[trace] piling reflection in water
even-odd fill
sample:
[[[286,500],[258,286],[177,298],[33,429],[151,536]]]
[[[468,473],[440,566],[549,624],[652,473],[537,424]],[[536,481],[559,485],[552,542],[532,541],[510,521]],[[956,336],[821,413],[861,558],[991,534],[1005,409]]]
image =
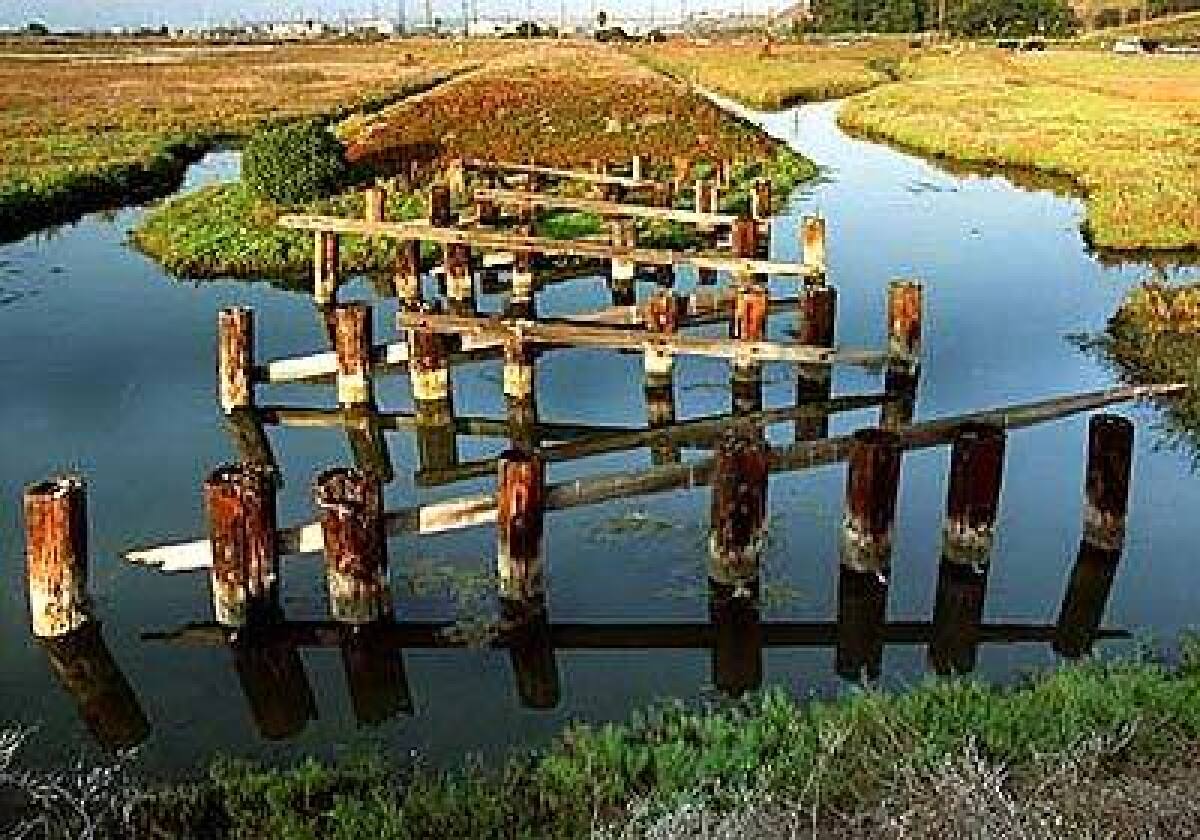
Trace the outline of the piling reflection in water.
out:
[[[318,718],[316,702],[299,651],[286,638],[271,632],[242,633],[231,639],[229,644],[236,673],[257,730],[266,740],[286,740],[300,735],[310,721]]]
[[[722,693],[734,697],[760,689],[763,682],[763,632],[759,608],[760,580],[756,577],[731,584],[709,580],[709,619],[712,625],[712,674],[714,686]]]
[[[939,568],[933,623],[933,636],[928,649],[929,665],[935,673],[942,676],[968,674],[976,668],[989,571],[989,566],[980,567],[943,560]]]
[[[39,639],[51,669],[62,688],[71,696],[86,727],[101,747],[112,752],[128,750],[140,745],[149,736],[150,724],[131,686],[107,648],[99,622],[89,621],[65,636]]]
[[[882,672],[888,581],[882,573],[860,571],[843,566],[839,571],[838,602],[834,664],[835,672],[844,679],[857,682],[878,680]]]
[[[523,600],[503,598],[501,602],[501,619],[503,628],[504,644],[507,648],[519,699],[522,705],[530,709],[547,710],[556,708],[561,703],[561,691],[553,640],[548,619],[548,614],[544,594]]]
[[[375,726],[400,715],[412,715],[413,707],[401,649],[396,648],[388,642],[388,621],[366,625],[346,630],[341,645],[342,663],[356,721],[362,726]]]

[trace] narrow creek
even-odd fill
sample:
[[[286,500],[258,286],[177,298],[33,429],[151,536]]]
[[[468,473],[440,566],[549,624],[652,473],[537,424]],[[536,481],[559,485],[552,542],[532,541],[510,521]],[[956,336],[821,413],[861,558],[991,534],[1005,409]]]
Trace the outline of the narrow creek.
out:
[[[171,279],[124,243],[143,210],[126,209],[0,248],[0,420],[9,431],[0,458],[0,724],[38,725],[36,761],[50,763],[99,749],[84,717],[27,631],[20,496],[23,486],[59,471],[79,470],[90,482],[92,581],[105,641],[150,726],[139,759],[150,772],[185,776],[216,753],[284,760],[299,754],[336,755],[362,746],[456,764],[466,751],[492,756],[542,742],[571,720],[616,720],[657,699],[711,695],[714,655],[707,642],[661,632],[664,625],[708,623],[705,576],[706,492],[680,492],[554,514],[546,527],[551,623],[637,625],[606,649],[556,649],[548,709],[523,704],[516,657],[482,648],[410,649],[400,653],[410,709],[370,726],[358,723],[339,649],[303,649],[299,654],[313,699],[283,738],[266,738],[245,690],[251,666],[226,649],[142,638],[211,618],[206,575],[166,576],[126,565],[119,556],[130,547],[200,536],[204,529],[200,482],[210,469],[235,457],[213,396],[214,328],[218,309],[235,304],[255,307],[261,358],[312,352],[326,341],[308,297],[261,282],[188,283]],[[1017,188],[1001,177],[956,176],[904,153],[848,137],[836,127],[836,102],[750,117],[826,167],[824,181],[798,193],[774,223],[774,257],[795,258],[797,219],[817,209],[829,219],[830,281],[839,288],[839,342],[860,347],[883,343],[886,282],[895,277],[920,277],[926,288],[925,364],[915,416],[929,418],[1107,386],[1113,374],[1077,348],[1070,336],[1100,332],[1125,292],[1146,274],[1142,267],[1106,268],[1088,254],[1078,229],[1083,208],[1075,199]],[[999,682],[1059,661],[1050,642],[1077,558],[1086,417],[1013,433],[983,621],[1043,628],[1016,641],[999,632],[979,646],[975,674]],[[1129,537],[1110,592],[1104,580],[1083,594],[1126,639],[1099,642],[1098,652],[1128,651],[1147,637],[1166,646],[1197,621],[1195,545],[1199,535],[1200,483],[1190,470],[1192,454],[1162,447],[1152,407],[1129,407],[1138,427]],[[762,681],[804,695],[837,695],[850,685],[836,674],[833,636],[838,618],[837,539],[845,469],[834,466],[772,478],[763,621],[807,623],[806,644],[769,646],[762,653]],[[487,529],[391,541],[397,618],[418,623],[459,619],[468,636],[476,613],[491,609],[492,531]],[[887,614],[889,621],[928,622],[934,613],[947,452],[935,449],[906,456]],[[538,406],[548,420],[588,423],[644,423],[638,356],[572,351],[548,355],[538,369]],[[311,518],[311,480],[320,469],[350,459],[345,436],[335,429],[278,428],[269,432],[284,476],[279,519],[287,523]],[[725,364],[689,358],[676,372],[679,419],[729,411]],[[387,434],[398,478],[386,489],[389,507],[463,495],[488,487],[488,479],[423,490],[414,483],[415,445],[408,432]],[[284,564],[284,607],[290,619],[322,620],[326,611],[320,559],[310,556]],[[504,416],[496,362],[455,372],[455,404],[465,414]],[[883,683],[899,688],[928,674],[926,644],[897,640],[883,649]],[[545,289],[545,309],[553,314],[605,305],[609,296],[600,280],[582,280]],[[647,466],[645,450],[550,467],[551,480]],[[221,151],[191,168],[183,189],[237,176],[237,154]],[[795,400],[795,378],[787,366],[770,366],[763,400],[769,408]],[[271,392],[271,402],[332,406],[332,388],[288,385]],[[376,302],[377,335],[391,335],[394,307],[359,279],[347,294]],[[835,394],[877,391],[877,375],[839,369]],[[382,385],[378,402],[390,411],[409,408],[403,377]],[[463,437],[458,450],[463,460],[495,455],[503,441]],[[831,435],[876,422],[872,409],[834,417]],[[790,423],[769,430],[773,444],[791,440]],[[772,319],[772,336],[784,336],[789,315]],[[772,279],[776,294],[790,293],[787,281]]]

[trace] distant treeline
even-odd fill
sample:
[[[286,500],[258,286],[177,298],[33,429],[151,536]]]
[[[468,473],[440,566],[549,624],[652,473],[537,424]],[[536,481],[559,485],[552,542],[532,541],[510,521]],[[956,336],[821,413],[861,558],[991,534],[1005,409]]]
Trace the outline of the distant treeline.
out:
[[[964,36],[1021,36],[1037,34],[1056,36],[1072,34],[1083,22],[1092,25],[1109,25],[1137,21],[1141,5],[1122,0],[1067,3],[1063,0],[812,0],[813,28],[825,32],[920,32],[944,27],[953,34]],[[1151,17],[1200,9],[1200,0],[1148,0],[1148,10]],[[1082,22],[1076,14],[1076,9],[1090,19]],[[938,20],[944,9],[944,21]]]

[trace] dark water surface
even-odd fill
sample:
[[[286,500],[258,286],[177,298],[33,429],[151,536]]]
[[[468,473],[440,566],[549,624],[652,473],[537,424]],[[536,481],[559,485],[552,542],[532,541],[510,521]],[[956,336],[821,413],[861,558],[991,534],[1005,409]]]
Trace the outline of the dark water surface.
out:
[[[123,243],[141,210],[127,210],[0,249],[0,418],[7,433],[0,456],[0,722],[40,725],[34,761],[51,763],[96,748],[88,727],[27,630],[20,497],[23,486],[59,471],[80,470],[90,484],[92,583],[105,641],[150,724],[142,761],[154,772],[185,775],[215,753],[277,758],[370,745],[453,764],[468,750],[492,755],[544,741],[570,719],[610,720],[662,697],[698,698],[712,690],[714,655],[702,629],[671,635],[677,650],[637,649],[664,632],[626,633],[629,649],[558,649],[553,658],[516,661],[503,649],[406,649],[401,656],[411,709],[373,727],[358,724],[339,649],[300,649],[316,714],[299,733],[282,740],[264,739],[239,678],[255,670],[224,647],[179,646],[141,636],[211,619],[206,574],[165,576],[119,559],[130,547],[198,537],[205,531],[199,484],[206,472],[235,455],[215,406],[213,382],[215,313],[234,303],[256,308],[260,359],[306,353],[325,346],[309,297],[261,283],[188,283],[171,280]],[[846,138],[834,125],[835,104],[762,117],[767,128],[829,168],[827,182],[793,198],[789,211],[774,222],[774,257],[796,258],[796,220],[817,208],[830,219],[830,280],[840,289],[839,340],[854,347],[882,345],[886,281],[899,275],[926,282],[926,356],[916,417],[929,418],[1107,386],[1113,376],[1075,348],[1069,335],[1098,332],[1143,269],[1104,269],[1084,251],[1078,200],[1018,189],[1000,178],[957,177],[894,150]],[[554,623],[708,623],[704,538],[710,495],[692,490],[552,514],[547,527],[550,620]],[[1011,435],[997,544],[983,612],[987,623],[1033,625],[1035,641],[982,643],[975,673],[999,682],[1059,661],[1048,639],[1070,580],[1079,542],[1086,417],[1078,417]],[[763,621],[816,623],[763,651],[763,681],[804,695],[848,690],[834,670],[833,626],[838,614],[837,540],[845,468],[836,466],[772,477]],[[1189,470],[1190,454],[1159,450],[1153,408],[1132,408],[1138,429],[1129,537],[1107,604],[1103,576],[1086,590],[1108,626],[1166,646],[1197,619],[1200,484]],[[489,587],[495,529],[487,527],[440,536],[397,538],[390,547],[400,621],[464,621],[495,608]],[[947,452],[942,448],[905,457],[888,615],[892,622],[929,622],[934,613]],[[574,351],[551,354],[538,363],[538,406],[545,420],[638,425],[644,422],[640,356]],[[281,522],[311,519],[310,483],[318,470],[351,458],[340,430],[279,428],[269,432],[282,467]],[[726,363],[685,358],[677,369],[679,418],[729,411]],[[387,489],[389,507],[458,496],[489,488],[490,478],[428,490],[415,488],[412,434],[387,433],[398,477]],[[327,612],[320,558],[312,556],[285,562],[283,602],[290,620],[322,620]],[[455,369],[455,407],[464,414],[504,417],[497,362]],[[884,682],[901,687],[927,674],[927,646],[898,636],[883,652]],[[545,289],[542,309],[564,313],[608,304],[608,292],[593,278]],[[645,450],[550,466],[550,481],[649,465]],[[332,387],[290,386],[262,392],[270,402],[333,406]],[[516,670],[537,669],[544,690],[554,663],[559,692],[541,692],[551,709],[523,705]],[[785,407],[795,400],[795,376],[787,366],[768,367],[765,404]],[[835,393],[868,393],[881,387],[878,375],[838,369]],[[237,159],[225,152],[207,159],[190,174],[189,184],[230,175]],[[394,301],[380,302],[366,281],[356,281],[346,296],[376,299],[379,335],[390,336]],[[379,390],[384,410],[409,410],[406,379],[393,376]],[[504,441],[461,437],[461,460],[495,455]],[[266,680],[284,708],[304,705],[296,682]],[[834,434],[877,422],[873,409],[834,418]],[[790,442],[793,428],[787,423],[770,429],[772,443]],[[1099,643],[1098,650],[1130,650],[1134,641]],[[770,325],[782,337],[791,318],[780,314]],[[775,294],[793,293],[788,281],[773,279]]]

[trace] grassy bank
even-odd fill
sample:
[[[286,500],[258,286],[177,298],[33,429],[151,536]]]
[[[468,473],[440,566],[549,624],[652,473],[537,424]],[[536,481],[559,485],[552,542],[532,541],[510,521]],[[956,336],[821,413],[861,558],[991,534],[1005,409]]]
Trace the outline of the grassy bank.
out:
[[[1200,104],[1200,63],[1184,61],[1069,52],[1013,56],[989,49],[977,49],[954,56],[924,57],[905,63],[906,80],[854,98],[841,110],[840,121],[850,131],[899,143],[918,152],[988,166],[1017,166],[1072,178],[1086,195],[1085,233],[1094,247],[1119,250],[1200,248],[1200,131],[1191,115]]]
[[[764,54],[760,44],[724,42],[701,45],[680,41],[640,48],[634,53],[650,66],[676,77],[717,92],[760,110],[776,110],[805,101],[821,101],[860,93],[892,79],[899,70],[899,59],[909,51],[904,42],[893,39],[881,39],[870,44],[847,47],[790,44],[773,46],[769,54]]]
[[[596,160],[626,161],[635,154],[648,155],[660,177],[668,177],[673,158],[679,154],[695,159],[698,174],[704,174],[716,159],[737,159],[733,187],[721,195],[723,212],[748,211],[753,177],[770,177],[780,206],[797,185],[817,175],[813,163],[678,84],[642,67],[620,52],[589,46],[535,48],[498,59],[476,74],[448,83],[422,97],[398,103],[373,116],[348,119],[337,128],[355,165],[387,176],[414,159],[427,167],[460,156],[533,161],[584,169]],[[190,278],[303,276],[311,266],[311,236],[276,229],[275,222],[281,213],[296,211],[359,215],[362,199],[351,190],[318,205],[282,207],[254,198],[242,184],[207,189],[152,208],[134,234],[135,244],[173,274]],[[578,213],[556,213],[539,218],[537,233],[560,238],[602,233],[605,229],[600,217]],[[391,263],[392,247],[383,241],[351,241],[342,254],[344,271],[382,268]],[[692,233],[680,225],[642,223],[639,241],[650,246],[688,247],[696,242]],[[404,199],[395,194],[388,218],[401,219],[419,215],[422,202],[416,194]]]
[[[993,795],[1017,795],[1024,785],[1042,783],[1047,759],[1072,755],[1088,742],[1108,745],[1094,757],[1099,775],[1137,772],[1165,758],[1185,756],[1200,740],[1200,647],[1188,641],[1177,672],[1151,663],[1085,663],[1034,678],[1020,687],[1001,691],[969,680],[930,682],[896,696],[864,692],[840,701],[800,703],[777,691],[729,707],[698,710],[675,706],[659,708],[622,725],[574,726],[543,752],[515,758],[498,771],[467,770],[445,774],[419,770],[398,773],[373,760],[336,768],[310,762],[282,771],[222,761],[195,785],[154,790],[100,808],[122,825],[112,837],[351,838],[581,837],[604,825],[611,835],[639,836],[637,827],[698,807],[712,816],[767,802],[829,827],[864,818],[896,795],[897,787],[970,759],[994,769]]]
[[[10,240],[49,224],[71,220],[94,209],[159,195],[174,189],[187,164],[212,141],[242,137],[263,124],[303,116],[341,117],[360,110],[375,110],[473,65],[449,45],[435,42],[408,42],[402,45],[340,45],[188,49],[95,47],[86,54],[31,54],[14,45],[0,51],[0,218],[0,240]]]

